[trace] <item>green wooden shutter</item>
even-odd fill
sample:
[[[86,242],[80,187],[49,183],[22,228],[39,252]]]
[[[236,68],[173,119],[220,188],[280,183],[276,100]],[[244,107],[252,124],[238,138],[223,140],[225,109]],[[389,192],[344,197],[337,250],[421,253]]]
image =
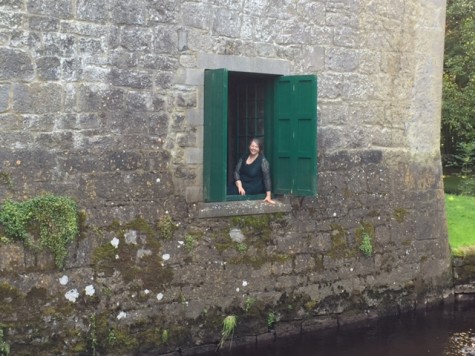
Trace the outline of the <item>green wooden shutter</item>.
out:
[[[226,161],[227,147],[228,83],[228,71],[225,69],[218,69],[214,70],[205,70],[204,77],[204,142],[203,165],[203,195],[205,201],[224,201],[226,194]]]
[[[273,178],[274,194],[291,194],[301,196],[316,195],[317,173],[317,150],[316,139],[317,131],[316,127],[317,117],[316,103],[317,97],[317,81],[315,76],[311,75],[301,76],[284,76],[277,79],[275,84],[273,141],[274,145],[273,150]]]

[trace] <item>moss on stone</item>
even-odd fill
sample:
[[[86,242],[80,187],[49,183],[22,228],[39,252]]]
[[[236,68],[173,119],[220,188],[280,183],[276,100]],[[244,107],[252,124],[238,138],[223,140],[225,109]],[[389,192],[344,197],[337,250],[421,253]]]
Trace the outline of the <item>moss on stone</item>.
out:
[[[232,223],[233,227],[240,228],[245,236],[250,236],[257,237],[256,242],[262,244],[267,244],[270,240],[271,235],[271,231],[270,223],[274,217],[275,220],[276,216],[269,214],[265,214],[261,215],[237,216],[231,218]]]
[[[96,271],[112,275],[114,270],[119,271],[125,283],[140,281],[141,288],[156,290],[160,290],[166,285],[170,283],[173,277],[173,270],[162,265],[163,262],[160,256],[161,245],[158,239],[159,233],[144,219],[138,217],[132,221],[124,224],[115,222],[107,227],[107,230],[116,234],[120,242],[117,248],[108,243],[95,249],[93,260]],[[138,250],[141,246],[139,244],[125,243],[125,237],[126,231],[135,231],[145,237],[142,247],[149,250],[151,254],[140,258],[137,257]]]
[[[13,189],[13,183],[10,174],[6,172],[0,171],[0,184],[5,186],[11,189],[12,187]]]
[[[0,314],[10,314],[14,312],[17,308],[21,308],[23,304],[25,295],[23,293],[13,286],[5,282],[0,282]]]
[[[393,212],[393,216],[397,222],[402,223],[404,222],[408,212],[406,209],[402,208],[395,208]]]
[[[315,263],[315,271],[318,272],[323,272],[324,270],[324,256],[319,254],[313,256]]]
[[[115,248],[112,244],[108,243],[96,248],[93,252],[93,261],[96,271],[104,273],[108,276],[112,275],[115,267],[117,264],[115,257],[117,252]]]
[[[328,254],[331,258],[338,259],[352,257],[356,255],[356,250],[349,247],[347,240],[347,231],[341,225],[337,224],[332,224],[331,227],[332,231],[331,232],[331,238],[332,246]]]

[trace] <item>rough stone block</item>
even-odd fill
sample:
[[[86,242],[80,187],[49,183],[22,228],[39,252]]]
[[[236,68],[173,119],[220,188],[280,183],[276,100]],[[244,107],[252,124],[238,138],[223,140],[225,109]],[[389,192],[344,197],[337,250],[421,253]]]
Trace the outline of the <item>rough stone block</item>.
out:
[[[39,14],[64,18],[68,18],[72,16],[72,5],[71,1],[67,0],[28,0],[28,11]]]
[[[185,26],[201,29],[209,29],[211,21],[212,10],[210,11],[209,7],[202,3],[184,3],[182,6],[182,10],[183,22]]]
[[[31,80],[34,74],[33,68],[33,64],[29,55],[25,52],[16,49],[0,48],[0,80],[4,81],[11,80]]]
[[[18,14],[6,12],[0,12],[0,27],[4,27],[12,29],[19,28],[23,25],[23,19],[24,19],[23,15],[18,13]]]
[[[69,58],[74,56],[75,53],[76,37],[70,34],[48,32],[43,35],[44,48],[43,53],[44,56],[63,57]]]
[[[152,74],[147,71],[142,71],[122,70],[112,69],[109,75],[109,79],[113,85],[133,88],[138,89],[146,89],[151,88],[153,83],[152,78]]]
[[[5,85],[1,84],[0,87],[0,112],[2,112],[6,111],[9,107],[9,97],[10,85]]]
[[[100,39],[84,38],[79,38],[77,42],[77,49],[79,53],[83,53],[94,57],[94,56],[98,56],[104,53],[106,49],[104,48],[103,43]]]
[[[59,19],[50,17],[36,16],[30,16],[29,19],[29,26],[30,30],[46,32],[49,31],[57,31],[59,28],[60,24]]]
[[[33,132],[49,132],[53,131],[55,123],[55,118],[50,115],[24,115],[23,118],[24,118],[23,123],[24,127],[29,130]]]
[[[154,33],[154,37],[153,46],[156,53],[173,54],[178,52],[178,34],[175,29],[170,28],[165,26],[161,26],[156,28]]]
[[[120,0],[115,2],[111,9],[111,18],[115,24],[138,25],[143,25],[146,23],[147,15],[147,7],[143,0]]]
[[[130,51],[149,51],[151,47],[152,43],[152,34],[150,30],[139,27],[132,27],[130,28],[124,28],[121,33],[121,41],[120,43],[122,46]]]
[[[52,113],[61,111],[62,105],[63,90],[61,86],[57,84],[33,84],[29,85],[21,84],[15,84],[13,90],[13,109],[18,112],[23,113],[33,113],[37,114],[46,113]]]
[[[35,136],[35,144],[41,147],[53,150],[59,149],[60,150],[69,150],[74,147],[74,143],[73,136],[72,132],[56,132],[54,133],[40,133]]]
[[[95,21],[102,21],[107,19],[108,17],[109,4],[107,0],[78,0],[76,14],[77,18],[84,20]]]
[[[36,60],[37,70],[37,74],[39,79],[47,81],[52,81],[60,79],[60,74],[61,64],[59,58],[55,57],[43,57]]]
[[[18,243],[14,244],[3,244],[0,248],[0,272],[10,272],[14,271],[19,272],[24,270],[24,258],[25,260],[24,251],[24,247]]]
[[[1,4],[6,10],[17,10],[23,8],[24,4],[23,0],[3,0]]]

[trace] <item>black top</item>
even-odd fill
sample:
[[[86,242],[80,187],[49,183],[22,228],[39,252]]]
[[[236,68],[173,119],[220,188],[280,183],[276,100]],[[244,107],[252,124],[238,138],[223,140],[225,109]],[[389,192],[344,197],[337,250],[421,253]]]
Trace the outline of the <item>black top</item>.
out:
[[[236,166],[234,173],[234,181],[241,180],[243,188],[247,195],[257,194],[261,194],[271,190],[270,167],[268,161],[261,153],[251,164],[246,164],[247,157],[240,158]]]

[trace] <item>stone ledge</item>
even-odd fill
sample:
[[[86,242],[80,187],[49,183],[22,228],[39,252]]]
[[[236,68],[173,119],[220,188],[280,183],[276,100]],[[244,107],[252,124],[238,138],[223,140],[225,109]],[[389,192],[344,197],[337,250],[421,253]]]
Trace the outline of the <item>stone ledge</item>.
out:
[[[252,200],[240,201],[224,202],[202,203],[196,204],[196,208],[192,211],[192,216],[199,218],[230,217],[234,216],[247,215],[269,214],[274,213],[287,213],[292,210],[291,205],[283,199],[275,200],[276,204],[271,204],[267,203],[262,200]]]

